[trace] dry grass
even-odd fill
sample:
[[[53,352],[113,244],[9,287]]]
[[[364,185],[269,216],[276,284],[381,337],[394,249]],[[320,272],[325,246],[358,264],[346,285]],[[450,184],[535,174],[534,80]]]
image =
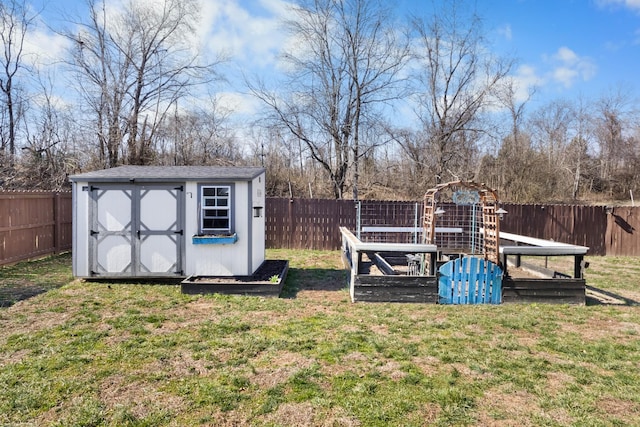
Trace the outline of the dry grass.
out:
[[[290,270],[283,298],[270,299],[221,295],[191,296],[181,295],[177,286],[87,283],[70,279],[68,257],[48,261],[47,271],[31,279],[36,286],[54,276],[66,280],[43,293],[0,310],[0,383],[0,425],[118,426],[123,425],[299,426],[476,425],[501,426],[594,425],[637,425],[640,418],[640,308],[632,305],[557,306],[553,305],[456,306],[350,303],[339,253],[331,252],[269,250],[269,258],[290,259]],[[588,283],[612,293],[635,296],[637,282],[625,272],[626,259],[595,259],[587,273]],[[0,271],[0,283],[11,280],[20,270],[33,271],[32,263]]]

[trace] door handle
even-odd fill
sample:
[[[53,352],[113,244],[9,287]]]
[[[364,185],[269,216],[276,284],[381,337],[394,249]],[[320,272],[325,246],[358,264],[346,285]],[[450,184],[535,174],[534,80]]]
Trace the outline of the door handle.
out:
[[[140,239],[140,230],[137,230],[136,235],[137,233],[137,238]]]

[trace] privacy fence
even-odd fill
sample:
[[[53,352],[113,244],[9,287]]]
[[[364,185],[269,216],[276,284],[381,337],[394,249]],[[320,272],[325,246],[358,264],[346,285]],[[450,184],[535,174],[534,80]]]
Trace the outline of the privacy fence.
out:
[[[271,248],[334,250],[339,248],[341,243],[339,227],[343,226],[355,231],[362,226],[387,226],[420,227],[422,204],[414,202],[380,201],[363,201],[358,204],[345,200],[295,199],[268,198],[266,205],[266,245]],[[503,204],[508,213],[501,222],[501,229],[506,232],[586,246],[590,248],[589,255],[617,255],[640,256],[640,207],[617,207],[562,205],[527,205]],[[72,234],[71,193],[27,192],[0,192],[0,265],[60,252],[71,250]]]
[[[422,203],[389,201],[361,201],[359,205],[352,201],[334,200],[300,199],[295,200],[268,198],[266,209],[267,223],[266,238],[267,248],[338,249],[341,243],[338,227],[343,226],[355,231],[362,226],[384,226],[421,227]],[[534,205],[502,204],[507,213],[501,222],[501,231],[590,247],[589,255],[615,255],[640,256],[640,207],[618,207],[563,205]]]
[[[71,193],[33,192],[0,192],[0,265],[6,264],[70,250],[72,245],[72,198]]]

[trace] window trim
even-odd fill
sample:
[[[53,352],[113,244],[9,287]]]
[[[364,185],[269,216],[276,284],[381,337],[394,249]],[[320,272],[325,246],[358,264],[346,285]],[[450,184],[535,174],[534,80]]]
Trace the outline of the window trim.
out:
[[[204,183],[198,185],[198,231],[200,235],[213,235],[217,234],[230,235],[235,232],[234,210],[234,199],[235,189],[233,183]],[[228,220],[228,228],[204,228],[205,212],[206,209],[227,210]],[[205,190],[211,188],[226,188],[228,192],[226,207],[214,206],[206,206],[205,200],[212,197],[216,198],[220,196],[204,196]]]

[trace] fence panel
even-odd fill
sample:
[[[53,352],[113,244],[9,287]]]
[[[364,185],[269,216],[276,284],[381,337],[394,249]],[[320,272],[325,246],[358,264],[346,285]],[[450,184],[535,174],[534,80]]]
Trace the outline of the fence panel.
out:
[[[72,236],[71,211],[71,193],[29,192],[1,192],[0,197],[0,265],[12,263],[23,260],[71,249]]]
[[[609,209],[603,206],[559,205],[534,205],[502,204],[508,212],[501,221],[501,231],[584,246],[589,246],[589,255],[615,255],[640,256],[640,240],[638,236],[640,228],[640,207],[621,207]],[[267,248],[287,248],[338,249],[340,245],[339,226],[344,226],[352,230],[356,229],[356,212],[354,201],[334,200],[300,199],[296,200],[267,198]],[[392,226],[413,227],[416,222],[416,206],[418,206],[418,225],[422,222],[420,202],[367,201],[361,203],[361,226]],[[366,235],[362,239],[375,238],[381,241],[397,237],[388,233],[378,236]],[[400,237],[409,242],[411,236],[409,232]]]
[[[503,204],[508,213],[501,222],[501,230],[513,233],[591,247],[589,255],[615,255],[640,256],[640,207],[619,207],[608,209],[602,206],[545,205],[527,205]],[[26,192],[0,192],[0,265],[71,249],[72,235],[72,193]],[[343,226],[352,230],[356,229],[356,204],[350,200],[266,198],[266,247],[271,248],[334,250],[340,248],[341,243],[339,227]],[[393,226],[413,227],[416,222],[416,205],[418,214],[418,225],[421,226],[422,202],[372,201],[362,201],[361,210],[362,225]]]
[[[611,209],[610,213],[606,214],[607,221],[606,232],[604,242],[607,249],[606,255],[631,255],[640,256],[640,207],[617,207]]]
[[[506,232],[589,247],[588,255],[607,255],[610,251],[605,244],[605,235],[607,228],[607,214],[604,206],[554,205],[530,205],[502,204],[508,212],[501,222],[501,230]],[[640,255],[639,251],[634,255]]]
[[[266,247],[271,248],[291,248],[327,250],[334,250],[340,248],[341,242],[339,227],[342,226],[355,229],[355,205],[353,201],[342,200],[300,199],[293,200],[276,198],[267,198],[266,207]]]

